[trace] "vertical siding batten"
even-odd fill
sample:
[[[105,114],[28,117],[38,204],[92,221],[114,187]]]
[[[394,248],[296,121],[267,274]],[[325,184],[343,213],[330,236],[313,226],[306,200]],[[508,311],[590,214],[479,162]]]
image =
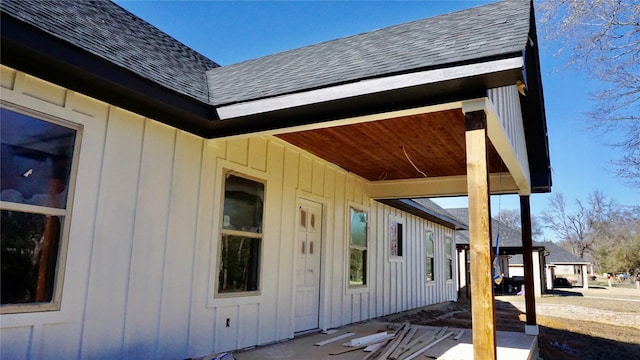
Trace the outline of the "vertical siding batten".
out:
[[[165,254],[165,264],[162,279],[162,294],[159,335],[159,350],[163,357],[179,358],[188,352],[189,308],[192,294],[191,283],[188,279],[192,277],[193,250],[196,239],[198,192],[201,169],[202,139],[182,131],[177,131],[173,172],[171,181],[172,185],[168,232]]]
[[[90,280],[88,288],[82,343],[82,357],[99,354],[106,357],[122,353],[123,346],[125,298],[128,287],[129,263],[130,256],[128,252],[133,235],[133,219],[135,215],[135,201],[138,181],[144,122],[143,117],[115,108],[110,111],[105,146],[100,193],[98,197],[98,210],[91,261]],[[133,160],[123,162],[122,158]],[[121,179],[128,179],[124,183]]]
[[[161,290],[160,282],[156,275],[163,270],[162,254],[164,253],[164,243],[157,240],[164,238],[165,228],[157,224],[167,224],[169,201],[168,191],[172,188],[169,180],[173,165],[174,144],[167,146],[167,139],[172,140],[176,131],[159,123],[145,122],[145,127],[138,185],[138,191],[133,240],[131,244],[131,253],[128,290],[126,296],[124,334],[125,350],[131,358],[154,356],[158,324]]]
[[[295,230],[296,216],[281,216],[280,222],[282,238],[280,244],[278,267],[278,295],[287,294],[288,299],[278,299],[278,319],[282,319],[275,324],[279,339],[288,338],[292,336],[294,327],[292,313],[294,289],[293,285],[294,281],[295,266],[293,262],[294,254]],[[300,167],[301,160],[298,153],[289,148],[285,148],[283,161],[282,196],[281,209],[290,208],[292,213],[296,213],[295,209],[296,203],[296,189],[298,188]]]
[[[189,344],[189,357],[196,357],[202,356],[214,352],[214,345],[210,334],[215,335],[214,329],[215,311],[208,309],[207,301],[210,279],[209,264],[212,260],[210,256],[210,246],[214,240],[212,232],[215,173],[217,157],[222,147],[219,141],[207,140],[203,142],[201,161],[201,170],[199,186],[196,244],[194,248],[193,259],[192,296],[189,314],[190,322],[188,338]]]
[[[281,310],[278,304],[282,301],[280,289],[283,285],[280,281],[281,263],[279,251],[286,241],[282,229],[282,219],[286,210],[283,205],[284,147],[280,144],[266,139],[265,171],[268,177],[267,189],[268,193],[265,200],[267,209],[281,209],[281,211],[269,211],[264,220],[264,235],[262,247],[263,254],[262,279],[260,286],[262,290],[262,300],[257,306],[259,316],[256,328],[258,332],[254,335],[258,343],[265,343],[279,340],[278,333],[281,320]],[[293,214],[293,208],[289,211]]]

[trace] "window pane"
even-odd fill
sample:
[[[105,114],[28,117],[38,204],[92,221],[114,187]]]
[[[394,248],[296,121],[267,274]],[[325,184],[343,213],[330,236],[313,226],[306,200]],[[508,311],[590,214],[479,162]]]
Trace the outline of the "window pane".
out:
[[[366,258],[367,250],[350,249],[350,270],[349,285],[366,285]]]
[[[403,242],[402,243],[403,235],[403,224],[395,221],[391,221],[390,226],[390,255],[393,256],[399,256],[399,257],[403,256],[403,252],[402,248]]]
[[[432,257],[427,257],[426,260],[426,275],[427,281],[433,281],[434,279],[434,258]]]
[[[232,175],[228,175],[225,184],[225,193],[223,223],[223,228],[257,233],[262,233],[263,202],[264,200],[264,184],[255,181]]]
[[[366,211],[359,210],[354,208],[350,208],[350,244],[354,246],[367,247],[367,219],[368,215]]]
[[[258,290],[258,278],[261,240],[258,238],[252,238],[239,236],[222,235],[221,257],[221,262],[219,274],[219,278],[218,293],[250,291],[254,291]]]
[[[429,254],[434,254],[434,250],[433,233],[431,232],[427,232],[426,237],[426,253]]]
[[[451,258],[452,254],[452,239],[449,237],[447,237],[445,243],[446,256],[449,258]]]
[[[2,108],[0,113],[1,163],[1,200],[6,201],[65,209],[76,134],[75,130],[34,118]]]
[[[447,270],[447,279],[449,280],[453,278],[453,274],[452,261],[451,259],[447,259],[446,272]]]
[[[35,302],[48,302],[52,301],[59,244],[61,237],[62,226],[61,221],[58,217],[12,211],[2,210],[0,227],[1,247],[1,292],[1,304],[13,304]]]

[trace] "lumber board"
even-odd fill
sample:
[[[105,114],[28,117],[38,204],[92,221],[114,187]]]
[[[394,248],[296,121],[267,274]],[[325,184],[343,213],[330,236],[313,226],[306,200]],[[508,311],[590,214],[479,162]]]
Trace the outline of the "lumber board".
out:
[[[388,357],[393,360],[397,359],[397,358],[403,351],[405,347],[411,340],[415,335],[418,329],[419,328],[414,326],[410,330],[398,345],[396,348]]]
[[[358,346],[363,345],[367,343],[370,344],[378,342],[383,340],[390,335],[386,332],[379,332],[381,333],[377,333],[365,336],[352,339],[347,343],[343,345],[348,346]]]
[[[378,360],[384,360],[388,358],[401,342],[410,330],[411,328],[407,322],[402,328],[398,330],[396,338],[392,342],[388,344],[386,348],[378,358]]]
[[[314,345],[319,346],[323,346],[333,342],[341,340],[352,336],[356,334],[352,332],[349,332],[344,334],[336,336],[331,338],[314,344]]]
[[[338,355],[363,349],[364,349],[373,344],[375,344],[375,342],[371,343],[369,343],[358,346],[350,347],[346,347],[345,349],[339,350],[329,353],[329,355]],[[384,344],[389,341],[393,339],[395,335],[391,334],[388,338],[385,339],[380,343]]]
[[[403,350],[409,349],[415,346],[420,343],[427,341],[431,341],[432,338],[435,338],[435,335],[437,331],[429,330],[423,334],[406,345],[405,345]]]
[[[427,344],[422,344],[421,346],[411,350],[410,353],[407,353],[407,356],[400,359],[398,360],[410,360],[415,358],[423,353],[427,350],[444,340],[453,334],[453,332],[449,332],[447,333],[441,337]]]

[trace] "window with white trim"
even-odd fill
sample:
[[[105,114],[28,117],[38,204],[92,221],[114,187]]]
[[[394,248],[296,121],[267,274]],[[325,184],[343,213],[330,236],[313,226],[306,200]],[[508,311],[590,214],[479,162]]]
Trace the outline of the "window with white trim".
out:
[[[403,256],[403,247],[404,243],[403,232],[403,224],[401,219],[394,217],[390,216],[390,220],[389,247],[389,253],[391,260],[400,260]]]
[[[425,240],[426,274],[426,281],[434,281],[435,277],[435,269],[434,264],[435,266],[434,257],[435,259],[434,252],[434,236],[433,231],[428,230],[425,234]]]
[[[265,187],[263,183],[233,174],[227,173],[225,177],[224,190],[224,200],[218,262],[219,266],[217,294],[232,294],[257,292],[259,288],[261,253],[263,229],[264,195]]]
[[[452,280],[453,278],[453,255],[452,257],[453,252],[452,248],[453,242],[451,237],[446,235],[445,240],[445,244],[446,262],[445,267],[446,265],[446,279],[448,280]]]
[[[1,313],[58,310],[60,305],[70,215],[80,128],[61,120],[36,118],[27,111],[23,113],[6,108],[0,108],[1,168],[0,194],[1,280]]]
[[[354,207],[349,207],[349,286],[352,287],[365,286],[367,283],[367,263],[368,229],[368,212]]]

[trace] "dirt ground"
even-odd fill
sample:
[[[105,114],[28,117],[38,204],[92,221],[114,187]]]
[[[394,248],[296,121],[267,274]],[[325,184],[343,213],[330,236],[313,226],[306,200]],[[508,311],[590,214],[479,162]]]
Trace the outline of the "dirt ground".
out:
[[[613,359],[640,359],[640,290],[608,288],[601,287],[585,290],[576,288],[553,292],[536,299],[536,311],[540,334],[538,339],[541,358],[545,360],[558,359],[579,360]],[[408,321],[413,324],[467,328],[471,327],[470,302],[461,300],[459,301],[431,306],[405,313],[393,315],[382,319],[386,321]],[[525,317],[524,311],[525,307],[524,298],[515,296],[497,296],[495,309],[496,317],[496,330],[523,332]]]

